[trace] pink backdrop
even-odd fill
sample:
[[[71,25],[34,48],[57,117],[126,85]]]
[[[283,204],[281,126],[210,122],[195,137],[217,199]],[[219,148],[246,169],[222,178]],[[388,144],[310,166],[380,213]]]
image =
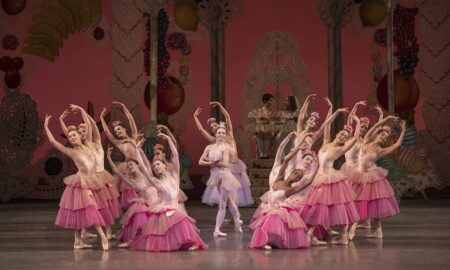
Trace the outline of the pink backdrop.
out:
[[[238,124],[243,96],[243,85],[258,42],[264,34],[276,29],[290,33],[298,44],[299,52],[304,61],[309,77],[312,91],[321,98],[327,96],[327,38],[326,29],[321,20],[317,11],[317,1],[277,0],[244,1],[244,13],[231,21],[226,29],[226,106],[232,116],[235,126]],[[59,56],[53,63],[35,57],[34,69],[23,77],[22,91],[26,92],[37,102],[38,110],[43,119],[47,113],[53,115],[51,129],[59,133],[57,118],[70,103],[86,106],[89,99],[95,106],[97,120],[102,107],[111,105],[110,85],[112,72],[111,61],[111,44],[106,43],[101,46],[94,46],[92,39],[88,34],[77,34],[64,41],[64,47]],[[343,70],[344,106],[351,106],[357,101],[366,98],[372,84],[370,50],[371,36],[367,34],[351,35],[351,27],[343,29]],[[210,55],[209,38],[189,41],[192,46],[190,65],[190,88],[198,105],[207,108],[210,90]],[[197,140],[198,132],[191,120],[182,139],[186,146],[186,150],[195,161],[197,161],[207,141]],[[420,101],[417,109],[416,124],[420,130],[424,127],[421,111],[422,101]],[[103,1],[104,14],[110,22],[112,14],[108,1]],[[40,158],[50,146],[47,142],[35,153],[34,160]],[[190,170],[191,174],[203,174],[207,169],[196,166]],[[17,23],[30,24],[30,17],[13,18]],[[325,112],[324,103],[318,99],[317,107],[320,114]],[[17,56],[13,52],[2,50],[0,56],[6,55]],[[0,27],[0,36],[10,32]],[[206,120],[207,112],[201,119]],[[23,41],[23,35],[18,38]],[[22,42],[19,50],[24,46]],[[4,93],[0,92],[0,98]]]

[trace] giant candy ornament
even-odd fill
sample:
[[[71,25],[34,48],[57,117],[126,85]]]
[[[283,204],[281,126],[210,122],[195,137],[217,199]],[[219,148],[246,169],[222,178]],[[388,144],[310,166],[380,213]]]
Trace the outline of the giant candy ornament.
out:
[[[197,5],[194,0],[176,0],[173,9],[173,14],[175,22],[181,29],[188,31],[197,31],[198,26],[199,22],[199,19],[197,11]]]
[[[16,15],[22,12],[24,9],[26,5],[26,0],[2,0],[1,3],[2,8],[5,13],[9,15]]]
[[[359,11],[359,15],[362,23],[364,27],[373,27],[378,25],[382,23],[386,17],[387,15],[387,8],[385,2],[382,0],[365,0],[360,4]]]
[[[167,89],[161,90],[163,89],[158,89],[157,94],[157,113],[160,114],[171,115],[176,113],[182,106],[184,102],[185,98],[185,94],[184,89],[182,85],[179,80],[173,77],[168,76],[168,85]],[[149,82],[146,87],[144,97],[146,106],[149,107],[150,94],[149,87]]]
[[[394,100],[395,112],[404,112],[409,111],[414,109],[418,102],[420,95],[419,87],[413,76],[408,80],[404,79],[400,74],[398,70],[394,70]],[[387,79],[387,75],[385,75],[378,85],[377,90],[377,99],[380,104],[384,109],[388,109],[388,100]]]

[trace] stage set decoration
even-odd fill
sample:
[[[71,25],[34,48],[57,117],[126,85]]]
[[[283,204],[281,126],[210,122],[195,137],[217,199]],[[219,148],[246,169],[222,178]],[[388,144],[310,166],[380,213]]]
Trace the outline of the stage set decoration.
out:
[[[110,91],[112,100],[121,102],[128,108],[145,138],[143,149],[148,158],[152,159],[155,145],[162,142],[156,135],[156,125],[163,124],[173,131],[178,142],[181,168],[181,187],[186,190],[194,188],[188,171],[195,163],[185,150],[181,140],[196,104],[194,95],[190,88],[193,73],[190,63],[195,52],[189,36],[202,28],[207,30],[210,38],[210,81],[211,101],[218,101],[225,105],[225,29],[233,18],[244,13],[244,2],[237,0],[115,0],[108,2],[112,11],[111,19],[105,19],[103,0],[86,1],[55,0],[47,1],[4,0],[2,4],[2,21],[23,16],[29,19],[25,25],[11,23],[1,38],[3,51],[0,60],[1,79],[4,90],[0,108],[0,199],[5,202],[13,198],[54,199],[59,198],[64,188],[62,178],[75,170],[75,164],[55,150],[48,150],[42,158],[32,163],[32,156],[43,142],[42,121],[39,116],[36,103],[22,86],[24,79],[35,69],[37,58],[54,63],[65,49],[64,42],[78,33],[85,33],[98,43],[112,45]],[[449,3],[445,3],[446,7],[436,6],[433,0],[352,0],[320,0],[316,8],[327,30],[328,69],[328,95],[335,107],[342,107],[345,93],[342,84],[342,29],[355,21],[362,26],[361,32],[372,36],[370,48],[372,87],[367,94],[369,103],[381,105],[385,112],[399,116],[407,122],[406,134],[402,145],[395,153],[379,160],[378,164],[389,171],[388,177],[398,198],[420,194],[426,199],[430,189],[438,190],[449,186],[447,165],[450,155],[448,115],[449,105],[449,38],[448,31],[450,22]],[[267,181],[273,162],[274,151],[285,136],[295,129],[299,106],[312,91],[307,70],[298,46],[294,38],[286,31],[269,29],[261,38],[255,50],[242,90],[243,105],[240,109],[240,122],[233,127],[241,159],[247,164],[252,186],[252,195],[257,200],[267,189]],[[116,119],[126,123],[125,115],[113,107],[105,120]],[[269,111],[261,106],[264,93],[273,94],[274,103]],[[426,128],[418,130],[414,121],[416,113],[422,113]],[[86,109],[92,117],[98,117],[100,109],[89,103]],[[211,115],[219,120],[223,119],[217,108],[211,108]],[[343,124],[343,118],[337,118],[333,133]],[[113,158],[122,159],[121,155],[116,153]],[[422,111],[417,111],[422,99]]]

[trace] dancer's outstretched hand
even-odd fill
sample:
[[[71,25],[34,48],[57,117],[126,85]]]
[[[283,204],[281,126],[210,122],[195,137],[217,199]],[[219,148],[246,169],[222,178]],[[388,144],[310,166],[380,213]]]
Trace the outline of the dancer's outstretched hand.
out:
[[[70,113],[71,112],[67,109],[65,110],[63,110],[65,111],[61,114],[60,119],[65,119]]]
[[[100,115],[101,118],[105,118],[104,117],[107,111],[106,107],[103,107],[103,109]]]
[[[74,104],[70,104],[69,108],[72,112],[72,113],[76,114],[82,111],[83,109],[79,106]]]
[[[44,126],[47,127],[48,127],[49,120],[50,120],[52,116],[50,115],[46,115],[45,117]]]
[[[113,100],[112,105],[117,108],[122,109],[126,108],[126,107],[122,102],[114,101]]]
[[[333,107],[333,105],[329,98],[328,97],[323,99],[327,102],[327,104],[329,107]]]
[[[349,113],[349,109],[347,108],[340,108],[336,110],[337,112],[342,113],[340,112],[345,113],[343,112],[348,113]]]
[[[157,135],[157,137],[158,137],[165,140],[169,140],[171,138],[169,136],[163,133],[159,132]]]
[[[202,113],[202,108],[198,107],[197,108],[194,113],[194,117],[196,117]]]

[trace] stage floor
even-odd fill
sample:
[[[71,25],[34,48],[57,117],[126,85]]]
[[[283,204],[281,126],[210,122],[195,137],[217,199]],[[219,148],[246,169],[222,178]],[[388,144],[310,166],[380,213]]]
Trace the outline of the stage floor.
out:
[[[118,242],[112,241],[112,250],[105,252],[101,251],[99,241],[93,240],[93,250],[73,250],[73,231],[56,227],[53,223],[57,212],[57,202],[26,202],[6,204],[0,204],[0,269],[11,270],[21,269],[46,270],[81,269],[85,270],[98,269],[216,269],[261,269],[265,268],[276,269],[378,269],[450,269],[450,200],[443,200],[426,202],[421,200],[406,200],[401,202],[401,215],[384,222],[384,240],[357,238],[346,247],[338,246],[318,247],[302,250],[249,250],[247,247],[252,235],[248,227],[248,221],[255,208],[241,208],[245,223],[243,236],[234,232],[232,224],[224,225],[224,231],[230,233],[226,239],[215,239],[212,235],[215,220],[216,208],[204,206],[197,202],[190,202],[187,207],[189,214],[196,219],[203,239],[210,247],[206,251],[160,253],[138,252],[116,248]]]

